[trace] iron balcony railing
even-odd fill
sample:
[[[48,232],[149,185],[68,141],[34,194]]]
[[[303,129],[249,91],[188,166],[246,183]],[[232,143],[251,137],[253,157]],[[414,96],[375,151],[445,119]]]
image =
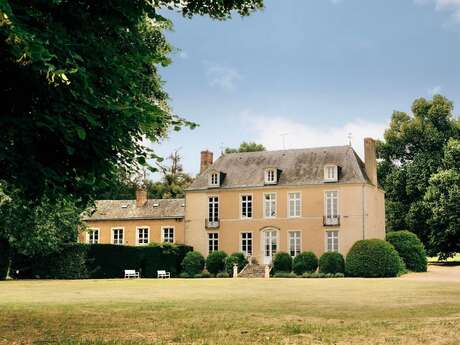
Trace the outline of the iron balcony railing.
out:
[[[340,216],[338,215],[334,215],[336,216],[323,216],[323,225],[326,226],[339,226],[340,224]]]
[[[218,218],[210,219],[206,218],[205,221],[205,225],[206,229],[218,229],[220,226],[220,220]]]

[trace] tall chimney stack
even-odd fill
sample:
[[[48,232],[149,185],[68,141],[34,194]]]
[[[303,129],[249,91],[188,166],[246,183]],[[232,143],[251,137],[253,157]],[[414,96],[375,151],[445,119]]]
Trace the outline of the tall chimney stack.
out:
[[[147,190],[142,189],[138,189],[136,192],[136,207],[141,207],[145,205],[147,201]]]
[[[374,139],[370,138],[364,138],[364,149],[365,163],[365,167],[366,173],[372,184],[376,186],[378,185],[377,176],[377,171],[376,148],[376,143]]]
[[[211,165],[213,164],[213,152],[212,152],[208,150],[203,150],[205,151],[201,151],[200,170],[200,174],[204,171]]]

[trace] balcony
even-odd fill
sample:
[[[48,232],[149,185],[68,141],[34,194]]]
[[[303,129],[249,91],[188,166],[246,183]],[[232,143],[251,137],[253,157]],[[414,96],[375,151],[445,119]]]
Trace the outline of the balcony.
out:
[[[217,218],[211,220],[207,218],[205,220],[205,228],[208,229],[218,229],[220,226],[220,220]]]
[[[326,226],[339,226],[340,224],[340,216],[338,215],[334,216],[323,216],[323,225]]]

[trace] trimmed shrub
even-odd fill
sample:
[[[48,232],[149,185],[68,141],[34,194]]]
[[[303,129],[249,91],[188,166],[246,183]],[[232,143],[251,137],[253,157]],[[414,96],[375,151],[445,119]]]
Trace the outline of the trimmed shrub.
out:
[[[215,274],[224,270],[225,268],[225,260],[227,256],[226,252],[220,251],[214,251],[209,254],[206,259],[206,268],[210,273]]]
[[[324,273],[333,273],[331,274],[340,273],[345,273],[345,262],[343,257],[341,253],[335,252],[326,252],[320,257],[319,264],[319,272]]]
[[[279,271],[274,274],[275,279],[276,278],[296,278],[298,277],[295,273],[291,272],[281,271]]]
[[[4,240],[0,240],[0,280],[6,279],[7,277],[9,263],[10,257],[10,247],[8,241]]]
[[[201,278],[211,278],[213,275],[209,272],[207,270],[203,270],[205,271],[201,272]]]
[[[147,247],[139,247],[142,256],[141,267],[142,277],[153,278],[157,278],[157,270],[165,270],[171,273],[171,276],[176,277],[178,276],[181,270],[181,263],[187,253],[191,251],[193,247],[166,243],[160,244],[152,244]]]
[[[88,270],[91,278],[124,278],[124,269],[133,269],[137,271],[140,271],[142,267],[142,257],[141,255],[143,247],[139,247],[105,244],[93,244],[88,246]],[[140,277],[144,276],[142,271]]]
[[[179,274],[179,278],[191,278],[191,277],[188,273],[184,272],[182,272]]]
[[[291,272],[292,270],[292,258],[288,253],[284,252],[280,252],[275,255],[275,256],[273,260],[273,269],[275,273],[278,272],[282,271],[287,272]]]
[[[203,271],[205,265],[205,261],[203,256],[198,252],[197,252],[191,251],[193,252],[188,252],[185,256],[182,262],[182,267],[183,269],[188,275],[193,276]]]
[[[216,274],[216,278],[228,278],[231,276],[225,271],[221,271],[223,272],[219,272]]]
[[[346,276],[342,273],[337,273],[333,276],[336,278],[343,278]]]
[[[315,272],[317,270],[318,264],[318,259],[316,255],[312,252],[302,252],[294,258],[293,263],[293,268],[294,272],[298,275],[301,275],[306,272],[311,273]]]
[[[62,250],[58,252],[48,256],[35,259],[35,263],[33,271],[36,277],[49,279],[81,279],[88,278],[88,273],[86,264],[87,260],[87,254],[88,246],[83,244],[64,245]]]
[[[346,271],[347,275],[357,277],[396,277],[400,271],[400,258],[395,248],[389,243],[383,240],[377,239],[372,239],[370,240],[362,240],[358,241],[353,245],[348,254],[346,260]]]
[[[392,244],[398,252],[400,256],[403,260],[407,269],[411,271],[418,272],[427,272],[427,259],[425,249],[423,244],[417,236],[417,235],[409,231],[395,231],[387,233],[386,237],[388,242]]]
[[[231,275],[233,275],[233,264],[237,264],[238,268],[238,272],[240,272],[248,263],[248,261],[242,252],[236,252],[226,257],[225,261],[226,271]]]

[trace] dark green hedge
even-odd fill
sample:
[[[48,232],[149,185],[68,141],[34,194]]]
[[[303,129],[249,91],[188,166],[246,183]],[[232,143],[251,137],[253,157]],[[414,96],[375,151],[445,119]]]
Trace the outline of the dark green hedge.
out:
[[[417,236],[417,235],[411,232],[407,231],[395,231],[387,233],[387,241],[393,245],[405,263],[407,269],[416,272],[427,272],[427,259],[425,249],[423,244]]]
[[[182,245],[172,245],[168,244],[140,247],[105,244],[95,244],[91,245],[79,244],[74,244],[63,247],[61,251],[45,257],[28,258],[21,255],[14,255],[12,269],[15,278],[41,278],[64,279],[99,278],[123,278],[125,269],[134,269],[141,272],[141,277],[152,278],[157,277],[157,270],[167,270],[173,276],[178,276],[180,272],[180,265],[187,252],[191,251],[193,247]]]
[[[9,263],[10,249],[9,243],[5,240],[0,240],[0,280],[6,279],[6,275],[7,277]]]
[[[294,258],[293,264],[293,268],[294,272],[298,275],[301,275],[306,272],[311,273],[312,273],[316,271],[318,266],[318,259],[316,255],[312,252],[311,251],[309,252],[303,252],[298,255]]]
[[[345,273],[345,262],[343,257],[341,253],[335,252],[326,252],[320,257],[319,264],[319,272],[327,274]]]
[[[185,256],[181,264],[182,267],[184,272],[188,274],[189,276],[193,277],[198,274],[199,274],[203,271],[205,264],[205,260],[202,254],[198,252],[190,252],[185,255]]]
[[[223,251],[214,251],[209,254],[206,259],[206,268],[209,273],[216,275],[216,274],[225,270],[225,260],[227,256],[227,254]]]
[[[356,242],[352,247],[347,255],[345,267],[347,275],[357,277],[393,277],[397,276],[402,268],[401,265],[403,263],[396,249],[389,243],[383,240],[377,239],[372,239],[370,240],[361,240]]]

